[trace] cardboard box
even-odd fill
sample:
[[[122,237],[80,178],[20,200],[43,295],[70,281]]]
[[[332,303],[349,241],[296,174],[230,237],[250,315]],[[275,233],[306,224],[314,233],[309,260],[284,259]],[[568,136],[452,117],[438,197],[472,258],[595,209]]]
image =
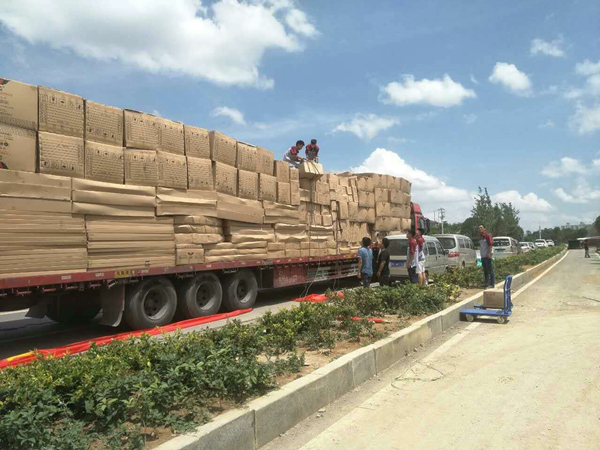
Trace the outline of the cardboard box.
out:
[[[184,125],[181,123],[158,117],[156,119],[159,129],[159,137],[158,150],[174,154],[181,155],[185,155],[184,132]]]
[[[152,150],[157,150],[159,146],[159,142],[160,128],[156,117],[151,115],[131,110],[124,110],[124,122],[125,146],[134,148]]]
[[[358,221],[359,211],[359,204],[356,202],[348,202],[348,219],[352,221]]]
[[[368,176],[363,175],[357,177],[357,186],[356,186],[359,191],[372,192],[374,191],[374,179]]]
[[[297,206],[285,205],[278,203],[267,201],[262,202],[264,209],[264,224],[290,224],[297,225],[299,221],[301,210],[300,212]]]
[[[375,202],[384,203],[388,202],[390,201],[389,194],[390,191],[388,189],[376,188],[375,187],[374,192]]]
[[[391,205],[390,203],[382,202],[377,202],[375,205],[376,216],[379,217],[390,217],[392,216],[391,211]]]
[[[209,217],[217,217],[217,193],[213,191],[187,190],[166,188],[158,187],[156,195],[156,214],[159,216],[186,216],[176,223],[191,223],[206,224]],[[198,219],[194,222],[194,217],[204,217],[201,222]]]
[[[215,190],[218,192],[229,195],[236,196],[238,189],[238,171],[234,166],[219,162],[213,162],[213,169],[215,184]]]
[[[187,158],[182,154],[177,154],[160,151],[157,152],[158,176],[157,186],[184,189],[188,189],[188,177]]]
[[[223,227],[223,221],[215,217],[196,216],[190,215],[182,215],[173,217],[174,225],[182,225],[186,224],[195,225],[203,225],[219,227]],[[214,197],[215,205],[216,209],[216,199],[217,197],[215,193]]]
[[[176,265],[199,264],[204,263],[204,250],[201,248],[192,249],[194,248],[176,248]]]
[[[188,188],[196,190],[213,191],[214,189],[214,177],[212,165],[212,161],[208,159],[192,157],[187,156],[188,180]]]
[[[124,182],[124,151],[123,147],[114,146],[90,141],[85,141],[85,178],[98,181],[123,184]]]
[[[363,191],[359,191],[359,197],[358,202],[360,207],[371,208],[375,207],[375,200],[374,193],[370,192]]]
[[[259,200],[265,200],[275,202],[277,199],[277,181],[275,176],[259,173]]]
[[[246,199],[242,199],[221,193],[217,193],[217,217],[222,219],[233,220],[250,223],[263,224],[264,212],[261,202]]]
[[[390,202],[397,205],[410,205],[411,199],[411,198],[410,194],[408,194],[399,190],[390,190]]]
[[[405,193],[408,194],[412,193],[411,192],[411,187],[412,183],[410,181],[403,179],[405,178],[400,178],[400,190]]]
[[[375,209],[373,208],[367,208],[359,207],[358,216],[358,221],[364,223],[370,223],[372,224],[376,222],[376,216]]]
[[[237,158],[236,167],[241,170],[252,172],[257,172],[257,166],[258,156],[256,147],[237,141]]]
[[[66,213],[71,213],[71,201],[41,199],[27,198],[4,197],[0,197],[0,210],[32,211],[39,212]]]
[[[286,183],[290,183],[290,168],[288,163],[277,159],[274,163],[274,173],[276,177],[278,182]]]
[[[0,170],[0,197],[11,197],[56,200],[67,201],[71,201],[71,178],[25,172],[6,170]],[[0,220],[0,229],[4,221]]]
[[[151,217],[155,216],[156,194],[156,188],[144,186],[127,185],[82,179],[73,179],[73,213],[103,216]]]
[[[259,200],[259,174],[252,172],[239,169],[238,172],[238,197],[253,200]]]
[[[130,184],[144,186],[157,186],[158,182],[158,171],[157,152],[152,150],[145,150],[131,149],[127,148],[124,151],[125,184]]]
[[[499,288],[489,289],[483,292],[483,303],[484,307],[501,309],[504,307],[504,294],[503,289]]]
[[[401,230],[405,232],[411,229],[411,220],[409,219],[404,218],[400,219],[400,230]]]
[[[299,206],[301,201],[299,181],[291,181],[290,184],[290,201],[291,205],[295,206]]]
[[[190,157],[210,159],[210,139],[208,130],[201,128],[184,125],[185,154]]]
[[[14,170],[32,172],[36,172],[37,166],[37,158],[36,154],[37,132],[30,130],[0,123],[0,162],[4,163],[10,170]]]
[[[237,159],[237,141],[217,131],[210,131],[209,133],[211,154],[211,159],[216,162],[226,164],[230,166],[235,167]]]
[[[0,78],[0,123],[17,127],[33,131],[37,131],[38,127],[38,87],[16,81]]]
[[[82,97],[72,94],[39,86],[38,90],[39,96],[39,131],[47,132],[82,138],[84,137],[84,102]]]
[[[123,110],[119,108],[108,106],[91,101],[85,100],[85,137],[86,141],[106,144],[119,147],[123,147],[124,138],[123,137]]]
[[[388,179],[388,184],[387,188],[391,190],[392,189],[400,190],[401,188],[401,183],[400,178],[392,176],[389,176]]]
[[[274,164],[274,153],[261,147],[257,147],[257,172],[263,174],[269,175],[273,176]]]
[[[300,178],[311,179],[317,179],[321,177],[324,173],[322,164],[311,161],[304,161],[299,167],[299,174]]]
[[[77,178],[84,178],[85,173],[84,166],[85,157],[84,146],[84,140],[80,138],[69,136],[43,132],[39,132],[39,161],[40,173],[52,174]]]
[[[281,204],[287,205],[291,205],[291,187],[289,182],[277,182],[277,202]]]
[[[299,173],[299,169],[292,167],[290,167],[290,181],[293,182],[299,182],[300,180]]]

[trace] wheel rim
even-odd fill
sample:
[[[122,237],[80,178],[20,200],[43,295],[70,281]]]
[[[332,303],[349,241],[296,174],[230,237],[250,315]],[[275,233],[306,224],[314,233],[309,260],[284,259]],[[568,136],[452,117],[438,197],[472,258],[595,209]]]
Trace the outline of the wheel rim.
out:
[[[204,282],[200,284],[196,293],[196,300],[198,307],[202,310],[206,310],[210,309],[213,305],[215,301],[215,290],[213,284],[209,282]]]
[[[236,294],[237,298],[240,303],[247,303],[249,299],[249,297],[248,292],[249,294],[248,286],[245,280],[240,280],[237,285],[236,290]]]
[[[160,287],[153,287],[144,295],[143,306],[144,312],[148,318],[157,321],[161,319],[166,315],[168,308],[168,301],[167,297]]]
[[[466,320],[469,322],[473,322],[474,318],[474,316],[470,314],[467,314],[466,316]]]

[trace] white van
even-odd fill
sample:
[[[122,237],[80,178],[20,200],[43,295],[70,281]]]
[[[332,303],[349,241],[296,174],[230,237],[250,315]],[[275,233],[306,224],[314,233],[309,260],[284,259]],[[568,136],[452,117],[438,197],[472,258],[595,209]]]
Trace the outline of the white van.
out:
[[[471,239],[467,236],[455,234],[436,234],[435,236],[440,242],[442,246],[448,253],[448,263],[450,268],[464,268],[470,266],[475,266],[477,263],[477,257],[474,245]]]
[[[543,239],[538,239],[534,241],[536,242],[535,243],[536,247],[541,248],[549,247],[548,246],[547,241]]]
[[[518,255],[521,251],[519,244],[517,240],[511,237],[503,236],[493,237],[493,255],[495,259],[503,258]]]
[[[386,236],[390,242],[389,248],[390,260],[390,275],[392,280],[408,277],[408,272],[406,266],[406,262],[408,255],[408,240],[405,234],[399,235]],[[437,238],[426,235],[424,238],[427,247],[428,255],[425,261],[425,269],[427,274],[440,273],[445,272],[448,268],[448,257],[446,252]]]

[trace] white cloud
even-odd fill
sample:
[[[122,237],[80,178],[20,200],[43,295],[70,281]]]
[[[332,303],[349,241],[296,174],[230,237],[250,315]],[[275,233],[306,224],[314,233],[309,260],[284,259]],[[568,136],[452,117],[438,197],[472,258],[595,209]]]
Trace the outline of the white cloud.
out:
[[[217,117],[221,116],[228,117],[235,123],[241,125],[246,125],[246,121],[245,121],[243,113],[237,109],[223,106],[224,107],[219,107],[214,109],[211,114],[213,117]]]
[[[155,108],[152,112],[153,115],[160,117],[162,117],[161,113],[157,110]]]
[[[481,84],[480,83],[475,77],[473,74],[470,74],[470,78],[471,82],[477,85]]]
[[[92,2],[77,0],[63,0],[59,2],[48,2],[44,0],[7,0],[0,3],[0,21],[8,30],[32,44],[47,44],[55,49],[69,50],[82,57],[100,60],[116,60],[148,71],[182,74],[226,85],[237,85],[268,89],[274,87],[274,80],[262,75],[259,70],[264,53],[271,49],[281,49],[287,52],[297,52],[303,49],[302,37],[315,37],[318,32],[303,12],[295,7],[292,1],[270,0],[218,0],[205,7],[200,0],[155,0],[144,2],[137,0],[111,0]]]
[[[600,129],[600,104],[597,104],[589,108],[580,103],[576,106],[576,112],[570,119],[570,125],[571,129],[581,135],[594,133]]]
[[[544,129],[547,128],[554,128],[555,126],[555,122],[549,119],[547,121],[538,125],[538,128]]]
[[[421,113],[418,114],[413,118],[417,121],[423,121],[432,119],[440,114],[439,113],[438,111],[428,111]]]
[[[391,104],[402,106],[417,104],[424,104],[442,107],[449,107],[462,104],[463,100],[469,98],[476,98],[476,93],[472,90],[464,88],[461,84],[452,80],[450,76],[446,74],[442,79],[436,79],[430,80],[425,78],[421,80],[415,80],[412,74],[402,76],[402,81],[398,82],[393,82],[381,87],[380,101],[385,104]]]
[[[466,124],[472,124],[477,120],[478,116],[475,114],[465,114],[464,113],[463,118]]]
[[[591,61],[587,59],[582,62],[576,64],[576,70],[575,68],[577,74],[587,76],[595,74],[600,73],[600,61],[596,63],[591,62]]]
[[[399,124],[399,119],[392,117],[384,117],[373,114],[356,114],[354,118],[351,121],[342,123],[336,126],[332,131],[333,133],[338,132],[349,132],[354,134],[361,139],[369,140],[375,137],[380,132]]]
[[[413,139],[402,137],[394,137],[392,136],[388,138],[388,142],[395,144],[415,143],[416,141]],[[600,163],[600,160],[597,161]]]
[[[545,176],[552,178],[557,178],[568,175],[573,174],[584,174],[587,172],[585,166],[577,159],[568,157],[564,157],[557,161],[553,161],[542,169],[541,173]]]
[[[521,195],[518,191],[514,190],[505,191],[492,195],[491,197],[494,202],[505,203],[512,203],[521,213],[536,212],[546,212],[554,209],[552,205],[546,200],[531,192],[525,195]]]
[[[562,35],[559,38],[549,42],[539,38],[534,38],[531,42],[530,52],[533,56],[540,53],[548,56],[557,57],[561,57],[565,56],[565,52],[561,47],[564,42]]]
[[[515,65],[503,62],[497,62],[489,79],[490,82],[495,83],[500,83],[511,92],[517,95],[524,96],[531,96],[532,83],[527,75],[519,70]]]
[[[600,189],[590,186],[586,180],[581,176],[577,181],[576,186],[572,189],[571,193],[567,193],[562,187],[554,190],[555,195],[565,203],[584,204],[590,203],[597,204],[600,200]]]
[[[584,95],[584,91],[582,89],[572,88],[568,90],[563,94],[564,98],[571,100],[573,99],[577,99],[583,96]]]

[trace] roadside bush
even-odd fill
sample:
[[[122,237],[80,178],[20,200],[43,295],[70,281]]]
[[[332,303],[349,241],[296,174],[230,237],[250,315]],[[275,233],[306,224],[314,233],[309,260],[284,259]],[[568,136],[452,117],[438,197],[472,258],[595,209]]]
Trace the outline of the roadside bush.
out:
[[[554,256],[562,251],[565,248],[561,246],[545,248],[514,256],[493,260],[496,281],[500,282],[509,275],[515,275],[524,271],[524,266],[534,266]],[[477,288],[484,287],[484,277],[482,267],[469,267],[464,269],[452,270],[442,274],[434,274],[433,279],[436,285],[440,283],[444,284],[457,285],[463,288]]]

